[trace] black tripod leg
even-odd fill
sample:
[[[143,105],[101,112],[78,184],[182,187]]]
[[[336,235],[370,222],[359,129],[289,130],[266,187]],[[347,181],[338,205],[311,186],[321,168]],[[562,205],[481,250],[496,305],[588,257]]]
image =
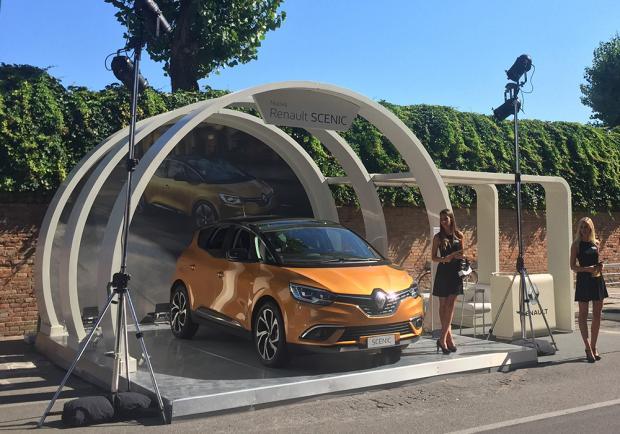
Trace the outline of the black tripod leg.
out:
[[[78,353],[67,372],[52,399],[45,410],[38,424],[39,429],[42,426],[45,420],[71,374],[75,368],[103,319],[113,300],[116,294],[113,291],[109,296],[105,306],[103,310],[92,329],[82,342]]]
[[[537,353],[539,350],[538,345],[537,345],[535,337],[535,333],[533,325],[533,316],[531,310],[531,306],[529,298],[526,291],[523,295],[524,301],[524,305],[527,304],[527,313],[529,317],[529,321],[531,333],[531,339],[533,347],[537,349]]]
[[[164,406],[160,391],[157,383],[146,346],[144,342],[143,335],[139,326],[139,323],[131,297],[128,291],[126,294],[130,310],[135,324],[136,330],[136,336],[141,346],[150,374],[153,385],[155,389],[158,402],[164,424],[168,423],[166,418]]]
[[[505,294],[502,302],[492,323],[487,336],[487,340],[489,340],[492,334],[496,324],[502,311],[504,305],[508,297],[512,291],[512,286],[516,277],[516,273],[514,273],[511,282],[509,285]]]
[[[123,337],[124,341],[125,359],[126,386],[128,392],[131,390],[131,385],[129,366],[129,348],[128,341],[127,318],[127,314],[126,306],[124,306],[123,313]]]
[[[116,404],[117,395],[119,390],[119,386],[121,369],[121,341],[124,335],[123,323],[125,303],[124,296],[126,291],[119,291],[118,296],[118,302],[116,322],[116,331],[114,351],[113,371],[112,376],[111,392],[114,403]]]
[[[555,341],[554,337],[547,320],[546,315],[544,312],[544,310],[543,306],[540,302],[540,300],[538,294],[536,294],[536,299],[541,312],[541,314],[545,323],[549,336],[556,351],[558,351],[557,345]],[[526,271],[527,278],[529,283],[533,290],[534,286],[530,278]]]

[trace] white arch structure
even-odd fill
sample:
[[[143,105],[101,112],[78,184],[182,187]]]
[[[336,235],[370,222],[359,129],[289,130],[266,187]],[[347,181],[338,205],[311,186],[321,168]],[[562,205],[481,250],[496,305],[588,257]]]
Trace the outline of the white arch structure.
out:
[[[131,217],[138,201],[155,171],[166,157],[187,134],[204,122],[228,126],[245,132],[259,139],[272,148],[295,172],[306,192],[315,217],[337,221],[338,216],[328,183],[339,183],[333,179],[326,179],[304,149],[278,127],[266,124],[261,118],[229,109],[235,106],[255,106],[253,96],[273,91],[292,90],[339,99],[359,107],[358,114],[376,127],[394,146],[409,166],[409,174],[371,175],[345,140],[334,131],[308,128],[308,132],[317,138],[332,154],[347,174],[341,181],[352,185],[360,201],[367,239],[385,254],[388,248],[386,225],[375,186],[392,181],[403,183],[403,175],[419,186],[427,210],[430,228],[438,226],[438,210],[450,207],[445,180],[418,139],[396,116],[379,104],[352,91],[330,85],[311,82],[283,82],[259,86],[188,106],[141,121],[137,125],[137,142],[158,128],[168,124],[172,125],[145,153],[133,174]],[[111,136],[87,154],[71,173],[53,198],[42,224],[35,265],[37,301],[41,318],[41,334],[53,337],[68,333],[68,344],[74,348],[85,335],[81,320],[77,283],[77,267],[79,251],[87,216],[99,191],[114,169],[127,153],[128,132],[126,128]],[[125,185],[118,194],[107,223],[101,247],[97,273],[98,282],[108,282],[120,266],[120,245],[124,214]],[[86,181],[76,200],[66,227],[64,242],[59,252],[54,251],[53,240],[59,226],[60,216],[76,187]],[[485,246],[497,243],[497,206],[486,206],[481,215],[479,206],[479,223],[495,224],[495,231],[486,237],[478,236]],[[51,256],[60,253],[59,286],[60,296],[54,304],[51,285]],[[479,196],[496,203],[497,194],[493,186],[494,180],[458,183],[475,185]],[[545,190],[566,196],[564,184],[547,180]],[[496,247],[487,249],[492,258],[485,272],[499,271]],[[112,337],[115,325],[109,315],[102,328],[106,338]],[[558,270],[562,270],[563,257],[549,262]],[[557,232],[556,238],[565,237],[563,225]],[[101,304],[108,298],[101,290]],[[568,208],[570,212],[570,190],[568,190]],[[89,179],[84,177],[92,170]]]

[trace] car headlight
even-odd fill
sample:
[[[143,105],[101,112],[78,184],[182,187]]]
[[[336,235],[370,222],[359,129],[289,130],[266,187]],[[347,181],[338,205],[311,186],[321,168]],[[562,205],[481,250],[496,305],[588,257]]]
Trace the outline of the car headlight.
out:
[[[294,283],[290,283],[289,286],[291,294],[295,299],[299,301],[317,305],[328,305],[334,302],[334,295],[327,291],[320,289]]]
[[[414,298],[416,298],[420,296],[419,292],[418,291],[418,286],[416,282],[413,282],[409,288],[410,296]]]
[[[222,201],[223,202],[228,205],[241,205],[242,201],[240,197],[238,196],[221,193],[220,192],[219,196]]]

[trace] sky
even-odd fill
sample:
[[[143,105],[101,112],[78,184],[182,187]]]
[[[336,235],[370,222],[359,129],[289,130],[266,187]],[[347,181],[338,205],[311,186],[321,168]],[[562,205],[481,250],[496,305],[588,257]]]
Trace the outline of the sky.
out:
[[[234,91],[276,81],[305,80],[329,83],[353,90],[373,99],[404,105],[417,104],[446,105],[461,111],[488,114],[503,102],[504,87],[507,82],[505,72],[520,54],[527,53],[532,57],[535,68],[532,93],[524,96],[522,118],[588,123],[592,111],[581,103],[579,85],[584,83],[584,68],[591,65],[594,48],[620,31],[620,0],[521,0],[511,2],[492,0],[286,0],[281,7],[288,15],[281,28],[267,34],[258,52],[258,60],[221,71],[200,81],[200,85]],[[66,85],[78,85],[97,90],[117,80],[103,65],[106,56],[124,46],[123,29],[114,16],[115,8],[101,0],[0,0],[0,62],[50,67],[50,73]],[[169,77],[164,76],[162,66],[144,55],[141,70],[152,87],[164,91],[170,91]]]

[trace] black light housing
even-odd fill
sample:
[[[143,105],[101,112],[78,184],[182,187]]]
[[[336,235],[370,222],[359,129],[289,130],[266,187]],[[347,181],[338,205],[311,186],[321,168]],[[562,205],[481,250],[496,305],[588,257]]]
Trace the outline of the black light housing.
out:
[[[532,60],[530,56],[526,54],[523,54],[518,57],[510,68],[506,72],[508,79],[513,81],[518,82],[522,75],[529,71],[532,66]]]
[[[172,29],[170,25],[164,16],[156,3],[152,0],[135,0],[135,11],[143,18],[143,22],[148,31],[151,35],[158,36],[160,31],[167,33],[171,33]]]
[[[130,58],[126,56],[116,55],[111,62],[111,67],[115,77],[125,85],[128,89],[132,89],[133,83],[133,74],[134,64]],[[142,92],[149,85],[141,74],[139,74],[138,83],[139,92]]]
[[[516,99],[517,105],[517,111],[520,111],[521,104],[519,100],[515,98],[508,98],[502,105],[497,108],[493,110],[494,117],[500,122],[516,112],[515,111],[514,103]]]

